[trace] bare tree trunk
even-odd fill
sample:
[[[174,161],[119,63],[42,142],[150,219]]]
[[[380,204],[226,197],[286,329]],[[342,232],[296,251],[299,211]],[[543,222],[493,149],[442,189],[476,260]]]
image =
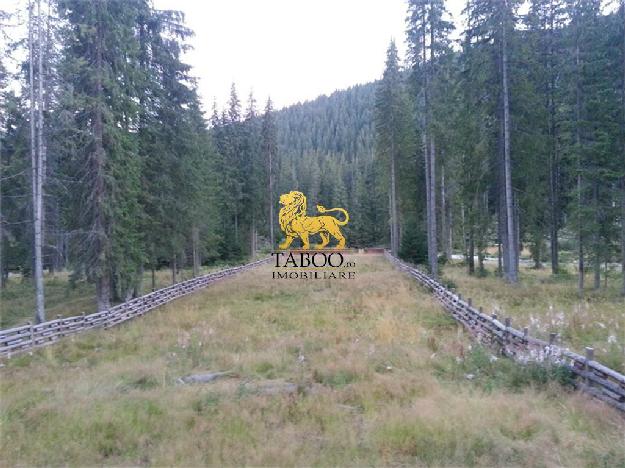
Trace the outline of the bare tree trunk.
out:
[[[475,262],[474,258],[475,254],[474,228],[474,223],[471,223],[469,234],[469,248],[467,256],[468,264],[468,270],[469,274],[475,274]]]
[[[498,157],[498,183],[497,187],[498,201],[497,209],[498,223],[498,232],[500,247],[500,274],[505,281],[508,281],[509,267],[509,256],[508,249],[509,247],[507,231],[506,198],[505,193],[505,180],[503,142],[504,138],[503,111],[503,102],[500,95],[500,101],[498,107],[500,125],[497,145]]]
[[[34,260],[34,276],[36,299],[36,314],[35,319],[37,323],[45,322],[45,316],[43,282],[42,237],[41,209],[42,205],[41,200],[42,196],[41,191],[41,164],[40,157],[35,148],[37,136],[35,128],[35,105],[34,72],[33,10],[33,6],[32,1],[29,1],[29,48],[30,122],[32,181],[33,202]],[[40,26],[38,30],[40,35]],[[39,42],[41,38],[39,35]],[[41,76],[39,80],[41,83]]]
[[[155,268],[153,264],[151,266],[151,289],[153,293],[156,289],[155,269]]]
[[[430,162],[429,166],[430,172],[430,183],[429,185],[430,195],[428,199],[430,206],[431,219],[429,225],[428,223],[430,234],[430,247],[428,250],[429,255],[430,269],[432,276],[437,277],[438,275],[437,223],[436,208],[436,177],[435,173],[436,169],[436,156],[434,136],[431,134],[430,141]]]
[[[256,243],[256,226],[255,219],[253,216],[250,228],[250,253],[251,259],[255,259],[256,257],[257,246]]]
[[[463,253],[466,259],[468,256],[467,237],[466,232],[465,215],[465,211],[464,204],[461,200],[461,225],[462,239]]]
[[[596,290],[600,289],[601,283],[601,270],[600,243],[599,234],[598,232],[600,220],[600,212],[598,198],[598,181],[593,179],[593,197],[594,213],[593,242],[593,247],[594,253],[593,257],[594,269],[594,280],[593,289]]]
[[[622,153],[623,159],[623,167],[625,167],[625,0],[621,0],[621,10],[623,15],[622,60],[623,73],[622,90],[622,108],[623,113],[622,118],[622,127],[623,149]],[[625,174],[624,174],[621,181],[622,212],[621,215],[621,253],[622,257],[621,261],[622,285],[622,295],[625,296]]]
[[[560,171],[559,164],[559,157],[558,134],[556,119],[556,101],[555,97],[556,83],[556,69],[554,61],[553,33],[555,29],[555,13],[552,6],[550,10],[550,22],[548,32],[548,57],[549,79],[548,104],[549,114],[549,135],[551,142],[549,173],[550,177],[549,185],[550,223],[550,242],[551,264],[552,275],[559,273],[559,251],[558,236],[560,217],[559,175]]]
[[[199,276],[199,267],[200,263],[199,254],[199,229],[196,225],[192,229],[192,250],[193,272],[193,277]]]
[[[442,248],[446,258],[450,262],[452,254],[451,239],[451,222],[449,214],[451,210],[448,204],[448,190],[446,185],[444,165],[441,165],[441,236]]]
[[[397,256],[399,248],[398,218],[397,211],[396,181],[396,158],[395,151],[394,136],[392,136],[391,151],[391,188],[390,193],[391,215],[391,250],[393,255]]]
[[[428,136],[426,128],[428,125],[427,111],[424,111],[424,129],[422,139],[423,151],[424,155],[426,194],[426,229],[427,243],[428,265],[431,270],[431,228],[430,230],[432,216],[430,200],[431,192],[431,181],[430,177],[431,173],[430,167],[431,161],[429,154],[430,148]]]
[[[37,123],[37,166],[38,204],[40,239],[41,270],[42,280],[43,282],[43,248],[45,244],[45,219],[44,196],[44,179],[46,171],[45,160],[46,162],[46,149],[44,137],[44,121],[43,112],[44,106],[43,83],[44,79],[43,62],[43,15],[41,9],[41,0],[37,0],[37,30],[38,60],[38,68]],[[43,308],[45,306],[43,286],[41,291],[36,292],[42,296],[37,301],[37,304],[40,300]]]
[[[140,268],[136,278],[133,290],[132,297],[136,298],[141,296],[143,291],[144,269],[144,267],[143,262],[140,266]]]
[[[506,220],[509,262],[508,280],[511,283],[517,283],[518,279],[516,251],[517,253],[517,247],[515,244],[516,232],[513,199],[511,167],[510,142],[510,124],[509,101],[508,76],[507,35],[507,26],[504,21],[502,24],[502,78],[504,141],[504,165],[505,187],[506,211]]]
[[[176,274],[177,272],[177,261],[176,254],[173,254],[171,262],[171,270],[172,280],[172,284],[176,284],[177,280]]]
[[[621,219],[621,270],[623,283],[622,286],[622,295],[625,296],[625,176],[623,176],[621,182],[621,202],[622,206]],[[623,149],[623,153],[625,156],[625,146]]]
[[[2,181],[3,171],[2,148],[2,134],[0,134],[0,289],[4,289],[6,286],[4,271],[5,271],[4,264],[3,248],[4,228],[4,221],[2,213]],[[0,132],[3,128],[4,122],[0,120]],[[0,118],[3,116],[0,112]]]
[[[430,23],[430,58],[428,63],[426,28],[423,28],[422,45],[422,49],[424,72],[424,84],[423,97],[424,101],[423,120],[423,140],[425,164],[426,190],[428,263],[431,274],[436,278],[438,271],[436,237],[437,233],[436,224],[436,204],[435,153],[435,144],[431,129],[430,77],[434,64],[434,49],[433,45],[434,35],[434,25]],[[424,14],[423,21],[424,25],[429,21]]]
[[[105,210],[104,204],[105,198],[104,165],[106,157],[104,147],[103,98],[103,52],[104,44],[102,19],[102,0],[96,0],[97,21],[96,30],[96,61],[95,66],[96,72],[95,89],[96,99],[93,125],[94,139],[94,153],[93,162],[94,184],[93,190],[95,203],[94,210],[95,214],[94,227],[96,238],[96,269],[95,274],[97,303],[98,311],[107,310],[110,306],[110,268],[108,254],[108,236],[106,231]]]
[[[584,254],[582,220],[582,189],[583,185],[582,181],[581,162],[581,136],[580,131],[581,109],[581,94],[580,71],[580,53],[578,41],[579,29],[575,20],[575,28],[576,40],[575,55],[576,89],[575,132],[577,156],[577,180],[578,202],[578,293],[582,296],[584,289],[584,276],[585,272],[584,265]]]
[[[268,159],[268,173],[269,177],[268,190],[269,194],[268,198],[269,202],[269,225],[270,243],[272,251],[275,247],[274,228],[274,211],[273,188],[273,158],[271,148],[268,153],[269,158]]]

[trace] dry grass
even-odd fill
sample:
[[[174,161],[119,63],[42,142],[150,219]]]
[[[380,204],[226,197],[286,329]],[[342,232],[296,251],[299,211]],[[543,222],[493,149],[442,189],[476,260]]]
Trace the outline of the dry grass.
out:
[[[597,291],[587,290],[581,300],[576,292],[576,276],[564,274],[553,277],[548,269],[537,270],[521,267],[520,284],[512,286],[507,284],[500,278],[495,276],[493,267],[489,266],[487,278],[467,275],[466,268],[456,265],[449,265],[444,268],[444,279],[452,281],[463,296],[472,298],[475,305],[482,306],[486,312],[496,311],[500,317],[512,317],[512,325],[520,329],[528,325],[531,335],[547,339],[550,332],[558,332],[562,344],[582,354],[585,346],[593,346],[598,359],[615,369],[625,373],[625,300],[619,293],[620,278],[615,277],[608,283],[608,287]],[[587,285],[592,280],[589,275]]]
[[[566,393],[556,382],[530,378],[502,359],[492,362],[483,350],[475,349],[452,320],[408,278],[393,270],[382,257],[356,256],[358,279],[351,281],[273,281],[269,266],[214,285],[119,328],[89,333],[28,355],[10,359],[1,371],[1,424],[0,464],[5,465],[372,465],[523,465],[528,466],[625,465],[625,421],[611,409],[573,393]],[[179,385],[175,380],[182,375],[211,370],[231,370],[235,376],[209,384]],[[267,395],[254,389],[281,382],[298,383],[301,392]],[[477,376],[469,381],[464,376],[469,370]],[[515,376],[512,386],[506,376]]]

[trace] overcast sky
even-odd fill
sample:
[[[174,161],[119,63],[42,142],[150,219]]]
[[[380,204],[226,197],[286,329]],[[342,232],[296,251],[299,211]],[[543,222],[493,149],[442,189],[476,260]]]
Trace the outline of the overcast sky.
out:
[[[240,99],[245,102],[252,88],[260,108],[270,94],[276,108],[311,99],[355,84],[368,82],[380,77],[383,70],[386,49],[391,38],[395,38],[401,57],[405,56],[405,30],[406,0],[153,0],[158,9],[176,9],[185,12],[187,25],[196,32],[191,40],[194,50],[188,53],[186,61],[194,67],[194,74],[199,80],[199,90],[206,111],[210,111],[214,98],[220,108],[227,101],[232,81],[236,84]],[[458,22],[465,0],[447,0],[447,7]]]

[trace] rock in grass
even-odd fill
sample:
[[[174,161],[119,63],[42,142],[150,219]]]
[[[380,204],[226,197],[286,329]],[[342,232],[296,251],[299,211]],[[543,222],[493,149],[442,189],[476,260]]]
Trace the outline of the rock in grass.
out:
[[[212,372],[200,374],[193,374],[179,378],[177,382],[181,384],[190,384],[205,383],[209,383],[222,378],[229,377],[234,377],[233,373],[229,371],[223,372]]]
[[[299,392],[300,389],[298,385],[294,383],[279,381],[263,381],[265,382],[253,383],[249,383],[245,384],[245,390],[251,393],[262,395],[294,394]]]

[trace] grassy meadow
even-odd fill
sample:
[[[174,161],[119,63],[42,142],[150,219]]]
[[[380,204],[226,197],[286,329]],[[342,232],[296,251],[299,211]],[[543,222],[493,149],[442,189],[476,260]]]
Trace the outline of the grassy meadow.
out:
[[[486,264],[486,277],[469,276],[464,266],[454,264],[443,267],[443,280],[452,285],[465,297],[470,297],[475,305],[482,306],[487,313],[495,312],[501,317],[511,317],[513,326],[520,329],[527,325],[532,336],[548,339],[549,333],[554,332],[559,334],[559,344],[583,354],[585,345],[594,347],[597,359],[616,370],[625,373],[625,300],[620,294],[621,276],[616,274],[608,281],[607,287],[594,291],[589,286],[581,299],[577,292],[577,276],[566,273],[553,276],[548,268],[540,269],[521,267],[519,285],[508,285],[495,274],[495,265]],[[586,279],[586,285],[593,285],[590,273]]]
[[[610,408],[570,390],[568,376],[555,369],[518,366],[472,344],[467,335],[413,280],[396,271],[382,256],[356,256],[356,280],[272,280],[269,265],[216,284],[117,328],[90,332],[37,351],[5,360],[0,371],[0,465],[326,465],[399,465],[625,466],[625,419]],[[211,371],[229,371],[228,376],[210,383],[186,385],[177,380],[184,375]]]

